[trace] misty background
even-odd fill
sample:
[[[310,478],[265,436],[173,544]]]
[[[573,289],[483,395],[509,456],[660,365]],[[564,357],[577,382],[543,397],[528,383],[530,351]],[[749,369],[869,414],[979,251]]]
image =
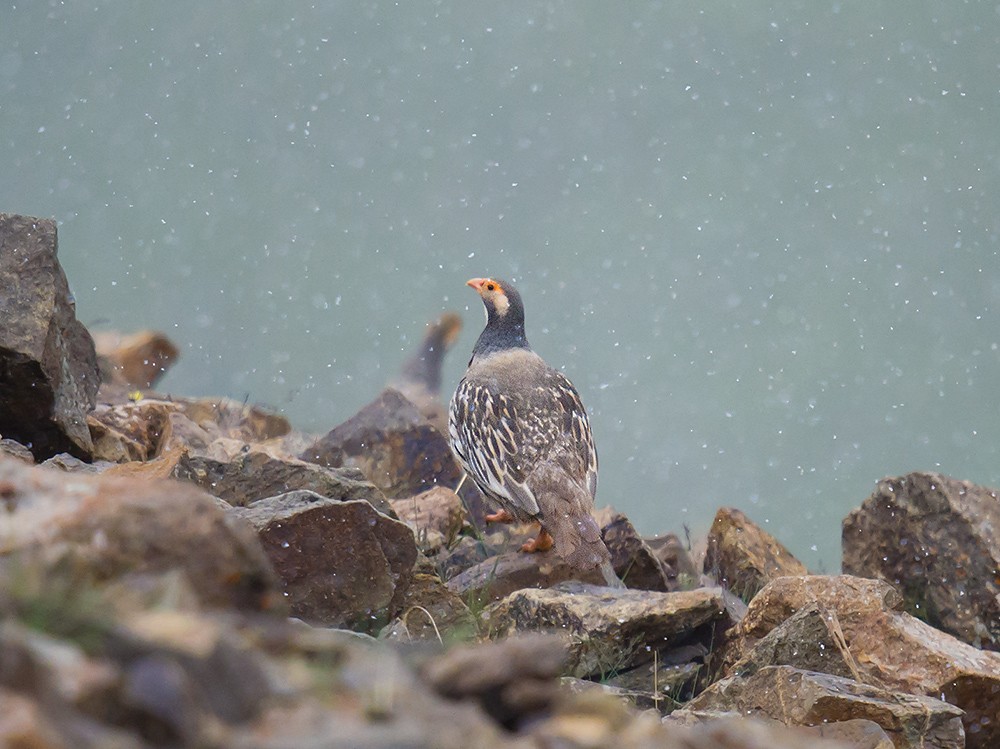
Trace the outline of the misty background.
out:
[[[590,411],[601,463],[598,505],[615,504],[645,533],[705,531],[719,505],[739,506],[817,571],[838,571],[840,522],[882,476],[921,469],[1000,486],[998,307],[1000,300],[1000,5],[987,2],[590,3],[548,2],[271,3],[178,1],[167,4],[34,2],[0,5],[0,211],[52,217],[59,222],[60,257],[77,300],[78,316],[93,330],[154,328],[169,334],[183,354],[159,388],[182,394],[224,395],[274,407],[304,431],[326,432],[375,396],[419,339],[425,323],[444,310],[457,309],[467,324],[445,371],[446,398],[459,379],[484,319],[480,300],[463,282],[488,274],[515,281],[526,303],[528,336],[537,352],[572,377]]]

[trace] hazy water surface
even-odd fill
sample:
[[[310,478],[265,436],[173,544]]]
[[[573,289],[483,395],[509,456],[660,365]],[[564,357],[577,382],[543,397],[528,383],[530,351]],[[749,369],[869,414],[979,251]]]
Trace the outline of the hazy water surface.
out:
[[[463,282],[472,275],[514,277],[527,303],[529,337],[540,354],[572,376],[591,411],[602,464],[599,501],[623,508],[646,532],[706,528],[719,504],[736,505],[769,528],[814,568],[838,569],[840,521],[882,475],[926,468],[1000,486],[997,307],[1000,303],[1000,7],[995,2],[833,3],[408,3],[194,2],[93,3],[34,2],[0,6],[0,210],[57,218],[62,256],[84,321],[94,328],[163,328],[181,345],[184,356],[163,384],[175,392],[247,397],[283,410],[300,428],[325,432],[371,398],[396,368],[428,319],[445,309],[461,309],[468,326],[446,372],[449,389],[457,382],[483,319],[479,299]]]

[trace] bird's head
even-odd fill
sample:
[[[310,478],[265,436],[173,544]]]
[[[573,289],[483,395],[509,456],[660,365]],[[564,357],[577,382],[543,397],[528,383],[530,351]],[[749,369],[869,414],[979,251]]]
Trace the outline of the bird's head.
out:
[[[482,299],[486,310],[488,320],[501,320],[507,317],[509,313],[519,314],[523,317],[523,307],[518,293],[510,283],[492,278],[474,278],[467,281],[467,285],[475,289]]]

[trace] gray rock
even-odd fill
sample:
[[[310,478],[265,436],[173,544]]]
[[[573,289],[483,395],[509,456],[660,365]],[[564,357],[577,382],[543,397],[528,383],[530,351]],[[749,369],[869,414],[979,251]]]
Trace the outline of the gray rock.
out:
[[[27,446],[39,462],[61,451],[88,460],[93,447],[86,420],[87,413],[94,408],[100,380],[94,344],[88,331],[75,317],[75,305],[64,273],[57,259],[57,237],[55,221],[0,213],[0,341],[0,369],[3,373],[3,387],[0,391],[0,434]]]
[[[872,495],[843,522],[843,568],[846,573],[887,580],[902,593],[906,611],[972,645],[991,650],[1000,650],[1000,533],[1000,500],[995,490],[933,473],[915,473],[880,481]]]
[[[380,513],[367,501],[355,500],[340,502],[309,491],[295,491],[253,502],[245,507],[231,509],[231,513],[250,522],[256,529],[274,568],[283,582],[285,595],[293,615],[315,625],[349,628],[374,634],[401,611],[404,595],[412,580],[417,551],[413,533],[407,525]]]
[[[703,589],[670,593],[619,590],[582,585],[544,590],[528,589],[513,593],[486,611],[489,626],[495,636],[509,636],[515,633],[538,631],[558,634],[570,640],[570,663],[572,675],[603,677],[626,670],[653,659],[653,650],[668,649],[680,639],[714,638],[716,625],[729,626],[723,595],[719,589]]]
[[[731,711],[746,716],[765,716],[789,725],[814,725],[862,718],[876,722],[891,738],[897,749],[962,749],[966,743],[961,719],[962,711],[950,704],[928,697],[895,693],[836,676],[801,670],[786,666],[767,666],[746,677],[731,677],[715,683],[687,705],[684,711]]]
[[[394,518],[395,513],[381,492],[353,469],[334,469],[291,458],[280,458],[250,448],[231,457],[221,455],[217,457],[189,451],[180,457],[174,470],[174,477],[196,484],[208,492],[234,506],[244,506],[259,500],[294,491],[310,491],[327,498],[339,501],[365,500],[384,514]]]

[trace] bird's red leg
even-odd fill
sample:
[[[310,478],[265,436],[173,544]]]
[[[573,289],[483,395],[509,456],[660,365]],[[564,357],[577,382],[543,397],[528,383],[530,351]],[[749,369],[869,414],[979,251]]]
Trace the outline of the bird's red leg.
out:
[[[502,509],[494,513],[485,515],[484,518],[487,522],[495,522],[510,523],[515,521],[515,517],[506,510]]]
[[[546,551],[552,548],[554,541],[553,537],[542,527],[537,537],[524,543],[521,548],[522,551],[530,553]]]

